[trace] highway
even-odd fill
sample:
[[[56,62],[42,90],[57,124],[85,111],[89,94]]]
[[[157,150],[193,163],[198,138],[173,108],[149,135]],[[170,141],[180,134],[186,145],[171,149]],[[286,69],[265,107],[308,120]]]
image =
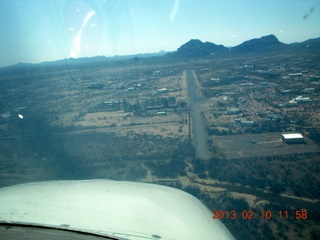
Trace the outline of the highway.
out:
[[[205,130],[201,113],[199,100],[198,93],[193,74],[194,72],[191,70],[187,70],[186,72],[187,88],[189,96],[189,101],[191,112],[190,111],[192,125],[191,126],[192,140],[195,148],[196,156],[198,159],[207,160],[210,158],[206,143],[206,137]]]

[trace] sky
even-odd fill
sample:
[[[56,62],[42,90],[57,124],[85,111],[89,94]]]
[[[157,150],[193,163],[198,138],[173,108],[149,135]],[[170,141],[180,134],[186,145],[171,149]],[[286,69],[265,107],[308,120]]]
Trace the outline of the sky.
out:
[[[273,34],[283,43],[301,42],[313,38],[320,37],[320,0],[0,0],[0,30],[1,34],[0,55],[0,66],[12,65],[20,62],[29,63],[36,63],[73,57],[108,56],[158,52],[162,50],[167,51],[174,51],[182,45],[191,39],[198,39],[228,46],[236,46],[247,40]]]

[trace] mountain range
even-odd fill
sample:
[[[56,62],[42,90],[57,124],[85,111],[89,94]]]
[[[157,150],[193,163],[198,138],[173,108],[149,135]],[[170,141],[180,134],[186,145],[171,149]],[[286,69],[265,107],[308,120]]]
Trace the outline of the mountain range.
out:
[[[252,39],[244,42],[234,47],[226,47],[222,45],[217,45],[213,43],[209,42],[203,42],[197,39],[193,39],[184,44],[175,51],[177,52],[169,53],[169,55],[177,57],[188,58],[212,56],[222,56],[226,54],[234,54],[255,53],[278,52],[285,51],[310,50],[320,49],[320,38],[311,39],[300,43],[296,43],[286,44],[279,41],[276,36],[272,35],[268,35],[260,38]]]
[[[121,56],[108,57],[102,56],[78,58],[78,59],[71,58],[49,62],[44,62],[39,65],[45,65],[50,66],[70,64],[94,64],[110,62],[116,62],[116,64],[126,64],[128,60],[136,62],[140,59],[157,59],[157,61],[167,61],[180,59],[181,60],[193,58],[218,56],[222,57],[226,56],[244,54],[283,52],[312,51],[320,49],[320,38],[310,39],[303,42],[297,43],[286,44],[279,41],[275,35],[268,35],[260,38],[252,39],[244,42],[234,47],[227,47],[209,42],[203,42],[198,39],[193,39],[182,45],[174,52],[167,52],[161,51],[158,53],[151,53]],[[9,68],[19,68],[19,69],[37,65],[39,64],[17,63],[19,64],[9,66]],[[8,68],[7,66],[2,68]]]

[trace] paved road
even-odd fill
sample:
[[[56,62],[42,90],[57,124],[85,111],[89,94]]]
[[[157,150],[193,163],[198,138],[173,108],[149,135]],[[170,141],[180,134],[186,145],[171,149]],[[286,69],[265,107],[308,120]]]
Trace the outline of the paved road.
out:
[[[190,115],[191,113],[192,128],[191,126],[192,132],[192,139],[195,149],[196,153],[196,157],[200,159],[206,160],[210,158],[210,156],[207,149],[205,134],[205,130],[201,113],[199,100],[197,88],[196,84],[194,82],[193,71],[191,70],[187,70],[186,72],[187,86],[189,97],[189,102],[191,110]]]

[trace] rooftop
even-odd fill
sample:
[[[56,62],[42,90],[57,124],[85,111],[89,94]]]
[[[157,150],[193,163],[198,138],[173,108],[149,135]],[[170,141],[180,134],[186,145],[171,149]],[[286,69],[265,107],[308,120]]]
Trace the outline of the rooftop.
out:
[[[286,134],[282,134],[283,138],[286,139],[295,139],[300,138],[298,139],[303,139],[303,136],[299,133],[290,133]]]

